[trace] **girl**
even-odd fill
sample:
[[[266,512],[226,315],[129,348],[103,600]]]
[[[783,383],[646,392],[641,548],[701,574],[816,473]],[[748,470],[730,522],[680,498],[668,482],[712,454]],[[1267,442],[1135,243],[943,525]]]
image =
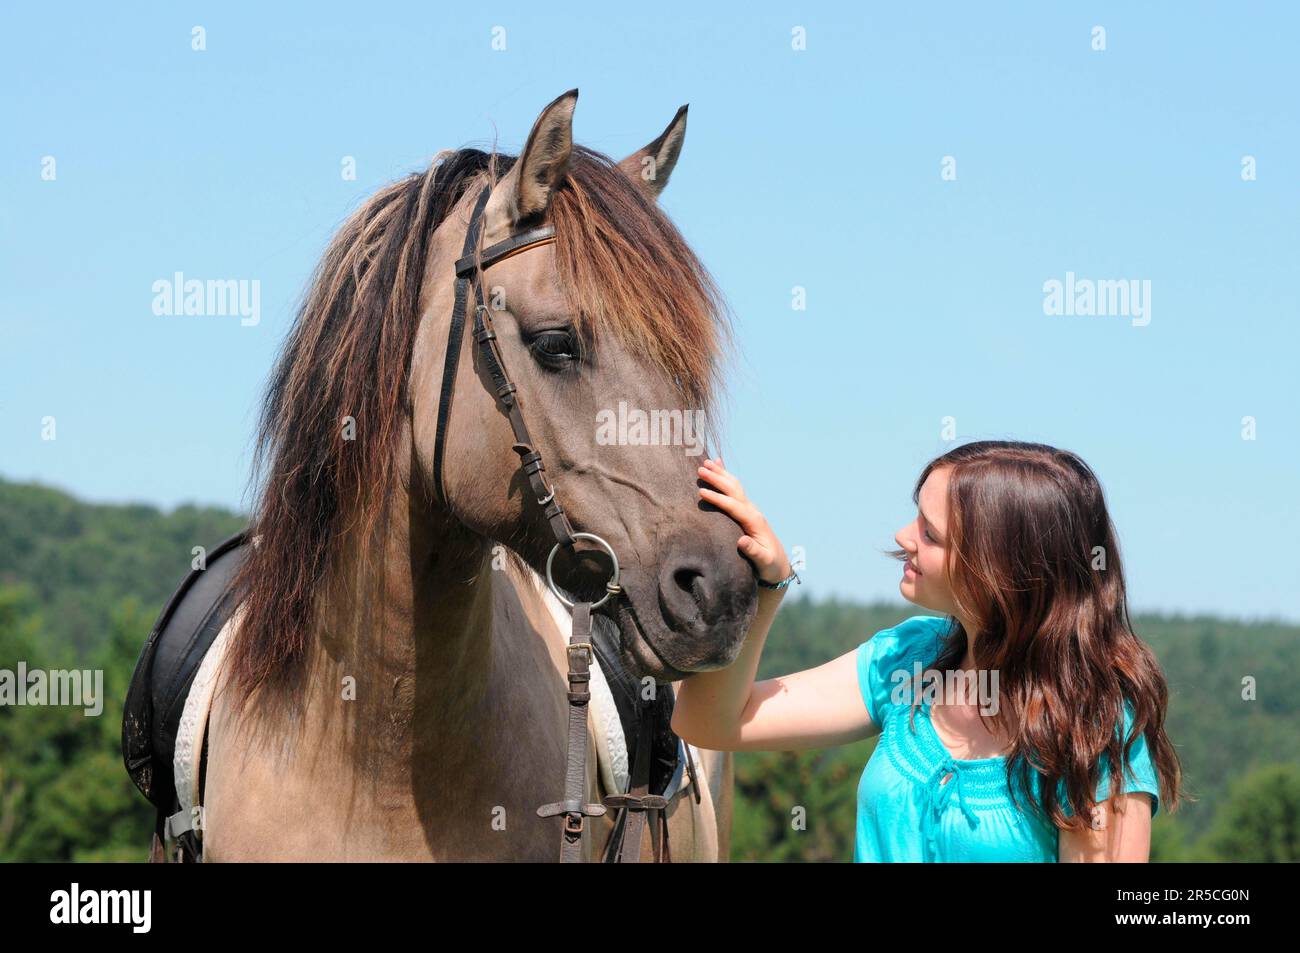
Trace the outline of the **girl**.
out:
[[[737,661],[723,670],[695,674],[678,685],[672,727],[687,742],[713,750],[788,750],[825,747],[882,735],[858,783],[855,861],[1147,861],[1151,820],[1163,802],[1171,812],[1178,803],[1181,768],[1164,728],[1168,686],[1150,649],[1131,632],[1116,538],[1099,483],[1087,464],[1071,453],[1031,442],[983,441],[960,446],[926,465],[913,494],[918,517],[897,532],[902,597],[936,614],[913,616],[828,663],[793,675],[753,682],[766,636],[792,573],[781,543],[721,460],[704,461],[700,497],[730,515],[744,530],[737,547],[756,569],[761,587],[758,613]]]

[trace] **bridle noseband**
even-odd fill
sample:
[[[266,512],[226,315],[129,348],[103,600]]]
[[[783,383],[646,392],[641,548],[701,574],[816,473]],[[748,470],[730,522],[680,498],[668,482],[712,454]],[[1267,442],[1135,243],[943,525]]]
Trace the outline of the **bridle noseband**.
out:
[[[569,718],[565,800],[537,808],[539,817],[564,815],[561,862],[580,861],[585,816],[604,816],[609,805],[622,808],[627,812],[621,841],[631,840],[630,849],[615,843],[605,857],[633,863],[639,859],[641,832],[646,811],[656,816],[651,832],[655,860],[667,860],[665,798],[648,793],[650,727],[648,711],[643,713],[641,735],[632,772],[632,792],[607,796],[602,804],[584,803],[590,664],[594,651],[591,642],[592,611],[620,592],[618,558],[609,543],[595,534],[574,531],[552,486],[547,484],[541,453],[533,445],[514,385],[505,368],[483,291],[483,272],[490,266],[521,252],[555,242],[555,227],[548,225],[525,230],[480,251],[477,247],[491,186],[485,186],[475,200],[460,259],[456,263],[456,286],[440,394],[434,456],[435,481],[440,500],[449,505],[443,476],[447,429],[471,288],[474,296],[474,335],[497,399],[508,416],[514,434],[514,448],[535,499],[549,523],[555,542],[546,561],[546,580],[550,589],[572,612],[573,629],[567,647]],[[606,595],[596,602],[571,602],[556,586],[552,573],[553,559],[561,548],[572,548],[577,539],[586,539],[601,545],[613,560],[613,573],[606,585]]]

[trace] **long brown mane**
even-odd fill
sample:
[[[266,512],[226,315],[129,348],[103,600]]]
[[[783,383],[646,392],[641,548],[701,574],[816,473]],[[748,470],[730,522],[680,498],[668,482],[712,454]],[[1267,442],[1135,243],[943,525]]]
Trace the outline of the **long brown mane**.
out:
[[[299,673],[319,603],[339,565],[341,541],[359,528],[363,540],[382,524],[393,501],[397,449],[409,414],[408,380],[420,314],[419,303],[432,234],[470,188],[504,177],[517,157],[464,149],[441,154],[428,168],[381,189],[345,222],[321,261],[270,380],[261,411],[254,462],[259,489],[251,530],[258,540],[235,583],[244,614],[229,653],[232,684],[241,703],[263,686],[287,687]],[[673,382],[686,406],[711,411],[718,391],[719,355],[731,339],[728,311],[710,276],[661,209],[606,156],[575,145],[566,182],[554,194],[548,214],[557,231],[556,252],[560,278],[581,334],[617,334]],[[356,439],[342,439],[345,419],[354,419]]]

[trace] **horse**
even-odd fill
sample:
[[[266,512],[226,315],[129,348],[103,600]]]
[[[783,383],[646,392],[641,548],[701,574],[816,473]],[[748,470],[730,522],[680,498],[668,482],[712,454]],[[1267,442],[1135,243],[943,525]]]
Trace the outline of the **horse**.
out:
[[[554,241],[508,257],[482,273],[496,335],[532,433],[574,529],[600,535],[618,556],[619,592],[594,612],[594,625],[617,626],[621,661],[645,685],[664,690],[694,672],[722,668],[736,659],[756,610],[756,579],[729,517],[697,498],[698,449],[668,441],[611,438],[597,423],[622,403],[671,415],[682,409],[711,423],[734,323],[714,281],[658,204],[685,141],[686,106],[651,143],[619,162],[572,141],[576,88],[542,109],[519,156],[468,148],[439,152],[427,168],[380,189],[345,220],[319,263],[267,385],[258,427],[251,551],[235,582],[240,606],[219,637],[224,647],[208,722],[203,825],[204,861],[555,861],[564,818],[538,816],[538,806],[561,797],[566,763],[566,621],[543,577],[551,545],[546,518],[518,468],[512,431],[475,346],[451,354],[455,386],[441,395],[456,274],[476,195],[489,188],[479,249],[543,222],[554,226]],[[705,797],[677,796],[665,814],[673,860],[726,860],[734,796],[731,754],[701,751],[697,771]],[[576,542],[555,560],[555,577],[575,599],[596,602],[612,566],[601,548]],[[610,835],[613,813],[589,819],[582,857],[591,860]],[[589,731],[585,789],[596,802],[603,795]],[[439,410],[446,403],[444,470],[435,473]]]

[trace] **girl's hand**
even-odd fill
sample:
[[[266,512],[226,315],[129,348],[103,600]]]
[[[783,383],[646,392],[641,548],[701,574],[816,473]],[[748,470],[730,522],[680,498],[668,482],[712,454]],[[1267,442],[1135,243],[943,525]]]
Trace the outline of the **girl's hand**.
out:
[[[702,487],[698,489],[701,498],[714,505],[734,519],[745,533],[738,539],[738,549],[754,566],[760,578],[775,585],[791,575],[791,567],[782,545],[760,511],[746,497],[738,480],[723,467],[721,459],[716,460],[706,459],[698,469],[698,475],[717,489]]]

